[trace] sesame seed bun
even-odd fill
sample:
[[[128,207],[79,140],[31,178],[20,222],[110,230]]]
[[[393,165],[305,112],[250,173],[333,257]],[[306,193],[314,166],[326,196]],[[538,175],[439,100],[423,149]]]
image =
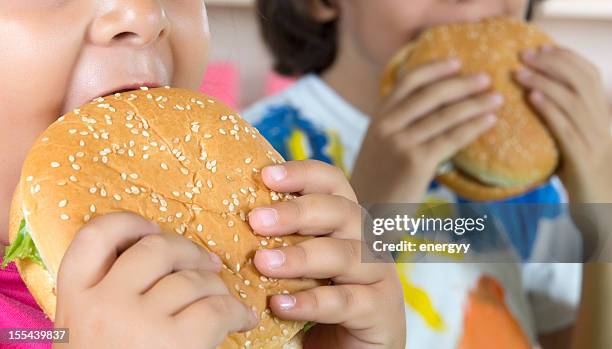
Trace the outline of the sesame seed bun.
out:
[[[492,89],[502,94],[506,103],[496,114],[499,120],[495,126],[454,156],[451,170],[438,176],[437,180],[465,198],[475,200],[498,200],[523,193],[547,180],[556,170],[559,160],[559,152],[552,136],[525,98],[523,88],[514,81],[513,74],[521,65],[520,52],[529,48],[537,48],[545,44],[552,44],[550,37],[535,27],[522,21],[508,18],[493,18],[474,23],[453,24],[431,28],[422,33],[419,38],[402,49],[390,62],[383,75],[381,90],[383,96],[389,95],[402,73],[428,62],[457,58],[463,63],[461,73],[466,75],[484,72],[492,76]]]
[[[42,134],[27,156],[12,203],[10,224],[11,240],[15,239],[22,218],[26,217],[27,227],[46,268],[28,260],[18,260],[17,265],[26,285],[49,318],[53,320],[55,315],[55,281],[62,257],[79,228],[95,216],[120,211],[133,212],[159,224],[163,230],[183,235],[220,256],[224,263],[221,276],[231,292],[237,299],[257,310],[261,320],[257,328],[245,333],[231,333],[219,348],[281,348],[304,327],[305,322],[283,321],[273,316],[267,306],[268,296],[286,292],[295,292],[317,286],[315,280],[283,280],[269,279],[259,274],[252,264],[253,254],[259,248],[276,248],[297,243],[307,238],[299,236],[268,238],[254,235],[245,217],[252,208],[291,198],[289,194],[271,192],[261,181],[260,171],[264,166],[285,161],[260,135],[256,129],[248,124],[235,112],[217,100],[189,90],[166,88],[140,90],[99,98],[60,118]]]

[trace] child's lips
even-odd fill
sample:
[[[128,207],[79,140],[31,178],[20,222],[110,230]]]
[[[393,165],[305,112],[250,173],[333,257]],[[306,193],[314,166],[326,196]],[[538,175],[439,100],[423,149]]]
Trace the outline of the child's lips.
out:
[[[163,84],[156,82],[143,82],[139,83],[132,83],[121,85],[111,89],[106,90],[98,94],[90,99],[92,100],[96,98],[111,95],[117,93],[121,93],[136,90],[142,87],[152,88],[161,87]]]

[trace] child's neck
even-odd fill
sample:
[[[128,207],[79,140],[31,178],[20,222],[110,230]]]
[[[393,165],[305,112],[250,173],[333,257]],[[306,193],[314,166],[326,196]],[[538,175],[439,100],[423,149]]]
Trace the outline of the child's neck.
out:
[[[359,64],[353,60],[346,60],[342,63],[343,57],[339,57],[335,64],[324,72],[321,77],[327,84],[349,103],[365,114],[372,118],[377,110],[380,101],[379,94],[380,71],[374,69],[372,65],[363,64]]]

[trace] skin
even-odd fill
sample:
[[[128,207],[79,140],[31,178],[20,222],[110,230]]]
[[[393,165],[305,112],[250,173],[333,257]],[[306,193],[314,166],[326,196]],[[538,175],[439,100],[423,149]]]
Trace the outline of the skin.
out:
[[[207,17],[203,1],[189,0],[71,0],[41,0],[32,2],[0,1],[0,47],[0,77],[4,85],[0,94],[1,138],[0,200],[3,226],[7,227],[8,209],[24,157],[40,132],[61,115],[93,98],[126,88],[163,85],[197,89],[206,65],[209,36]],[[228,293],[219,276],[218,259],[186,239],[161,232],[158,227],[133,214],[118,213],[94,219],[80,230],[61,264],[58,277],[58,301],[56,326],[71,328],[71,343],[55,346],[66,348],[104,348],[115,347],[148,348],[174,347],[191,348],[215,348],[229,332],[249,330],[256,325],[257,316]],[[271,297],[270,307],[281,318],[316,321],[325,325],[317,326],[308,337],[307,347],[362,348],[404,348],[405,324],[401,287],[392,264],[371,265],[361,264],[359,254],[361,210],[349,185],[341,171],[317,162],[287,163],[262,172],[264,183],[273,190],[302,192],[303,196],[293,203],[269,207],[250,214],[249,221],[258,233],[271,235],[270,228],[274,228],[275,234],[307,233],[318,237],[302,245],[277,251],[256,253],[256,265],[264,275],[276,277],[320,277],[333,279],[333,285],[296,294]],[[282,265],[272,263],[271,254],[284,256]],[[323,251],[346,257],[331,259]],[[4,229],[0,242],[7,244],[7,233]],[[276,220],[264,219],[271,211]],[[305,216],[323,217],[316,221]]]
[[[320,0],[311,0],[309,4],[310,16],[322,22],[338,19],[339,30],[337,59],[322,75],[323,80],[348,102],[373,118],[354,168],[351,181],[361,202],[421,202],[438,166],[495,124],[495,112],[500,105],[500,96],[487,92],[489,84],[485,76],[458,77],[457,73],[460,62],[435,62],[407,72],[388,98],[380,100],[379,81],[384,67],[395,52],[417,36],[421,30],[437,24],[475,20],[496,15],[523,16],[528,2],[521,0],[468,0],[464,1],[424,0],[403,1],[399,0],[335,0],[331,6]],[[587,245],[604,236],[612,222],[605,212],[588,212],[596,217],[585,223],[584,212],[579,213],[581,203],[612,203],[612,155],[611,114],[599,73],[587,60],[563,48],[547,48],[536,52],[527,52],[523,60],[528,69],[517,73],[517,80],[530,92],[529,99],[558,140],[564,161],[559,175],[568,191],[575,220],[583,232]],[[540,336],[542,348],[568,348],[571,329]],[[611,277],[588,269],[585,273],[585,289],[592,291]],[[582,319],[592,314],[605,317],[605,311],[612,314],[612,307],[587,307],[582,310]],[[593,334],[582,323],[580,333]],[[603,252],[609,252],[610,246],[603,246]]]

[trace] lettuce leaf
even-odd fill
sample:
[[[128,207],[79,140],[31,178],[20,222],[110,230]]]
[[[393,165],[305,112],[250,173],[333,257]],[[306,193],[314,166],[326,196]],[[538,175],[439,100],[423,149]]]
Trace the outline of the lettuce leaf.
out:
[[[308,331],[318,323],[310,321],[308,322],[304,325],[304,326],[302,330],[304,333]]]
[[[38,251],[27,229],[25,219],[22,219],[19,229],[19,232],[16,238],[6,250],[1,267],[3,269],[11,262],[17,259],[29,259],[44,267]]]

